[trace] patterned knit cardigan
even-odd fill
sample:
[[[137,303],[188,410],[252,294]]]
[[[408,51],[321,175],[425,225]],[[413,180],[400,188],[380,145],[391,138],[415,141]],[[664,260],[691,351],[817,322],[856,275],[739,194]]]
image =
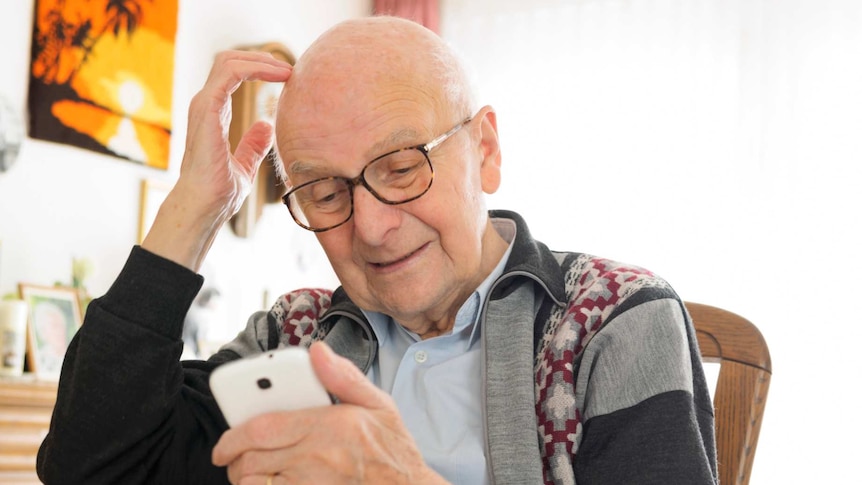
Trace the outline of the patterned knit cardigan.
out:
[[[661,298],[679,299],[667,283],[647,270],[583,254],[571,253],[552,253],[564,270],[566,305],[555,304],[552,298],[546,298],[533,325],[536,337],[535,368],[535,400],[538,440],[543,466],[545,483],[575,484],[574,465],[583,432],[581,411],[583,403],[576,403],[576,378],[583,351],[594,336],[615,316],[640,303]],[[302,289],[283,295],[277,302],[271,312],[283,332],[282,343],[289,345],[309,345],[312,341],[325,337],[317,325],[320,318],[331,306],[332,291],[317,289]],[[707,455],[711,455],[711,473],[715,476],[714,453],[707,443]],[[692,326],[684,311],[688,330]],[[693,340],[693,332],[688,337]]]

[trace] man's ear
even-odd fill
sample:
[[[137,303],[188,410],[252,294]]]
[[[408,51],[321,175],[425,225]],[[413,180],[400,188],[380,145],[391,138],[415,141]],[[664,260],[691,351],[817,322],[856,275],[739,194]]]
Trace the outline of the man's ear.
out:
[[[482,159],[480,169],[483,193],[491,194],[497,191],[501,182],[501,153],[497,129],[496,114],[491,106],[484,106],[477,114],[472,123],[479,123],[480,141],[480,146]]]

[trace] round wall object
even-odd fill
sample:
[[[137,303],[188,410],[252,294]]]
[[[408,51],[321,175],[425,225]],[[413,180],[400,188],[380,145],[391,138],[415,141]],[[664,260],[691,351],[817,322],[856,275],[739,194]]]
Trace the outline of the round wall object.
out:
[[[22,140],[24,136],[24,130],[20,118],[16,116],[12,109],[4,99],[0,98],[0,173],[8,170],[14,163],[17,158]]]

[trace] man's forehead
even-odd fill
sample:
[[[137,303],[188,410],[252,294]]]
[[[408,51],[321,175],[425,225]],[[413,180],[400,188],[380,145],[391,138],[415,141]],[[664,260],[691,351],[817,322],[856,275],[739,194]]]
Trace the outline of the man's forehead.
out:
[[[340,150],[334,147],[333,153],[360,153],[360,159],[348,159],[344,157],[336,157],[332,160],[324,160],[320,158],[327,158],[327,149],[314,151],[320,155],[316,157],[304,156],[302,149],[296,158],[288,162],[286,167],[288,176],[314,174],[329,172],[343,168],[348,169],[359,163],[366,163],[383,154],[390,151],[421,143],[424,135],[417,127],[401,125],[382,138],[379,138],[370,146],[344,150]],[[352,142],[359,145],[366,144],[374,134],[352,133]]]

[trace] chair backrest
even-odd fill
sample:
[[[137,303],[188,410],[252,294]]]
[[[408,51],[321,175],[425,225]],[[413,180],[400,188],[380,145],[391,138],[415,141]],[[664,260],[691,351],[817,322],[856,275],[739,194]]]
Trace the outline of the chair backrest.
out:
[[[745,318],[723,309],[697,303],[685,302],[693,321],[703,361],[720,363],[719,375],[713,396],[719,478],[722,485],[748,485],[757,444],[772,371],[771,360],[767,344],[757,327]]]

